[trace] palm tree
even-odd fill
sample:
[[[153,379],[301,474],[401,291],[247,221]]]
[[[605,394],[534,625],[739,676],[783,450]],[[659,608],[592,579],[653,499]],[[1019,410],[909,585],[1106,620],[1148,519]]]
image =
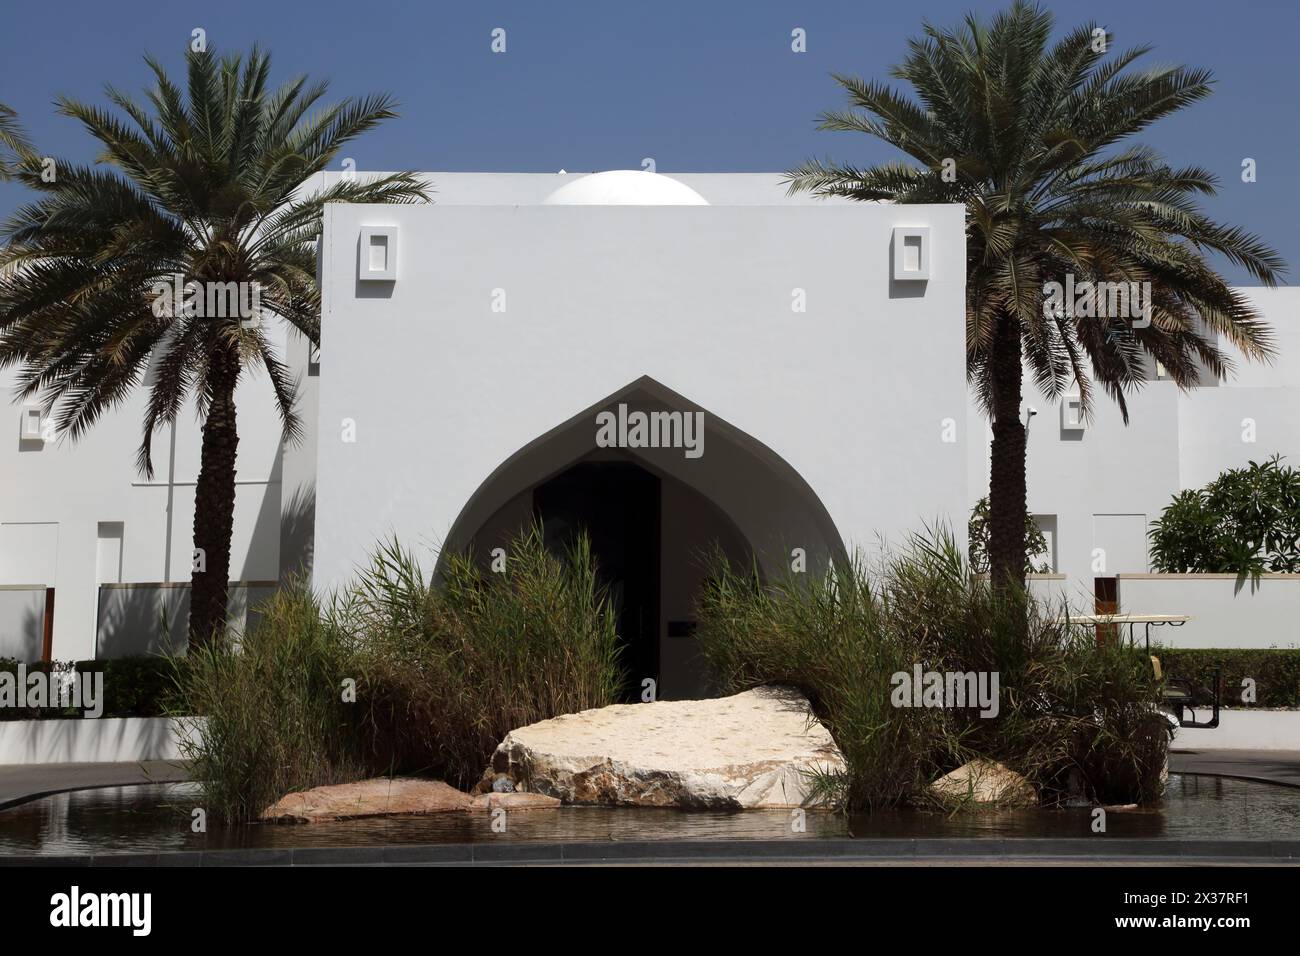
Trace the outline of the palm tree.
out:
[[[5,153],[13,154],[17,158],[26,157],[31,151],[31,147],[18,121],[16,112],[7,105],[0,103],[0,164],[0,182],[9,178],[11,162],[7,160]]]
[[[970,14],[956,30],[940,30],[928,24],[891,76],[912,86],[917,100],[882,84],[836,74],[853,107],[821,115],[820,129],[863,132],[895,146],[917,163],[891,162],[865,168],[811,160],[788,173],[791,192],[905,203],[963,203],[966,208],[966,327],[968,378],[992,424],[989,561],[995,583],[1024,582],[1026,496],[1025,430],[1020,417],[1024,365],[1048,400],[1056,400],[1076,382],[1084,414],[1091,417],[1094,382],[1112,397],[1128,422],[1125,392],[1141,387],[1149,358],[1158,361],[1182,389],[1198,381],[1198,365],[1220,377],[1232,366],[1213,338],[1219,334],[1251,360],[1271,356],[1270,333],[1247,299],[1230,289],[1205,257],[1218,252],[1270,287],[1285,269],[1280,257],[1256,236],[1206,218],[1195,197],[1215,193],[1216,179],[1200,167],[1171,168],[1152,149],[1124,142],[1156,121],[1204,98],[1212,90],[1210,72],[1171,66],[1128,70],[1150,47],[1111,53],[1111,37],[1094,24],[1078,27],[1049,47],[1054,18],[1039,7],[1018,1],[987,24]],[[1055,301],[1045,306],[1046,283],[1065,283],[1068,275],[1076,282],[1150,282],[1150,322],[1117,316],[1087,317]]]
[[[190,645],[211,639],[225,624],[238,438],[234,397],[241,375],[268,374],[286,440],[297,438],[296,384],[260,322],[249,322],[246,309],[216,318],[184,292],[179,302],[164,293],[178,281],[195,281],[201,296],[239,282],[241,303],[260,293],[261,307],[318,343],[320,302],[315,247],[326,202],[406,203],[424,200],[427,186],[410,173],[350,178],[306,196],[299,191],[310,176],[326,169],[342,145],[396,114],[391,97],[379,95],[318,107],[327,87],[300,77],[273,91],[267,86],[271,58],[255,47],[247,57],[189,51],[187,90],[178,89],[155,58],[145,58],[157,81],[146,94],[152,112],[110,86],[105,94],[125,117],[66,98],[57,100],[59,113],[77,119],[102,145],[101,168],[58,162],[49,183],[32,157],[20,161],[15,177],[42,195],[13,215],[0,231],[7,244],[0,252],[0,368],[18,363],[21,394],[41,397],[58,430],[76,440],[139,384],[148,390],[138,468],[152,475],[151,439],[193,397],[203,418],[201,463],[196,490]]]

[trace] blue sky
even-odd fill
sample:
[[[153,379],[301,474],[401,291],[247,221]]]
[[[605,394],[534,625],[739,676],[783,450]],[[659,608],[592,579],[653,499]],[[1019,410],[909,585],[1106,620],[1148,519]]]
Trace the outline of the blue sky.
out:
[[[636,168],[648,155],[661,171],[780,171],[813,154],[864,163],[891,158],[892,150],[861,135],[816,132],[817,112],[843,104],[831,70],[882,79],[925,19],[952,25],[969,9],[989,14],[1003,5],[982,0],[899,2],[579,2],[444,3],[365,0],[174,2],[78,2],[58,4],[8,2],[0,35],[0,100],[16,108],[43,153],[87,161],[94,147],[74,121],[53,115],[51,100],[61,92],[100,104],[105,81],[136,92],[149,80],[141,55],[146,49],[178,68],[192,28],[202,27],[216,49],[245,49],[255,41],[272,50],[279,80],[301,72],[330,79],[335,97],[387,90],[400,98],[402,115],[349,148],[360,169],[539,171]],[[1157,47],[1147,60],[1209,67],[1219,80],[1214,97],[1149,131],[1142,139],[1178,163],[1199,163],[1220,175],[1220,195],[1206,202],[1208,212],[1262,235],[1283,254],[1293,284],[1300,269],[1300,109],[1300,5],[1290,2],[1192,0],[1094,3],[1049,3],[1062,27],[1093,19],[1113,32],[1120,47],[1147,41]],[[24,199],[20,187],[0,183],[0,216]],[[490,52],[490,32],[498,26],[507,30],[507,53]],[[790,30],[807,30],[808,53],[790,52]],[[1241,183],[1242,158],[1257,160],[1258,182]],[[1226,263],[1223,272],[1234,282],[1249,279]]]

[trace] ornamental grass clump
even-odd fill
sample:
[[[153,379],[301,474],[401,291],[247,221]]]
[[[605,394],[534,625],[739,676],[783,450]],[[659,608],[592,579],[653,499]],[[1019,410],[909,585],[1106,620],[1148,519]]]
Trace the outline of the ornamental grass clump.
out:
[[[306,587],[292,585],[275,593],[261,608],[261,621],[237,642],[228,635],[192,650],[187,657],[172,658],[176,715],[186,733],[181,739],[182,758],[190,762],[192,778],[203,787],[205,810],[215,819],[238,822],[257,819],[264,809],[289,792],[362,779],[373,771],[363,739],[363,714],[345,698],[343,681],[358,676],[357,654],[348,638],[322,618],[318,604]]]
[[[177,714],[187,714],[193,733],[183,747],[212,817],[231,822],[251,821],[287,793],[390,774],[426,774],[466,790],[477,782],[499,741],[512,729],[552,717],[616,702],[622,680],[614,613],[600,585],[587,539],[581,538],[559,556],[545,549],[540,528],[525,529],[507,544],[504,570],[485,571],[467,554],[447,554],[439,577],[430,584],[414,555],[393,540],[378,547],[354,584],[323,607],[308,590],[294,585],[279,592],[263,607],[261,622],[239,641],[227,637],[173,660]]]
[[[404,770],[429,774],[466,789],[478,780],[498,743],[510,730],[545,719],[616,702],[622,679],[614,612],[597,580],[595,564],[585,535],[560,556],[546,549],[540,527],[523,529],[506,546],[503,570],[485,570],[468,554],[447,554],[436,583],[426,584],[414,555],[393,541],[381,546],[346,597],[333,608],[330,620],[357,643],[367,703],[366,720],[373,761]]]
[[[1160,796],[1169,736],[1165,719],[1155,712],[1160,686],[1141,652],[1114,644],[1098,646],[1093,636],[1059,622],[1065,613],[1015,590],[994,589],[972,572],[951,533],[942,529],[913,536],[902,549],[869,565],[860,559],[832,568],[824,577],[790,574],[763,582],[755,571],[739,574],[719,559],[712,569],[712,584],[701,597],[698,634],[704,659],[724,692],[736,692],[765,683],[788,684],[803,691],[845,755],[847,773],[815,781],[823,794],[850,810],[942,806],[928,785],[945,773],[977,757],[1000,762],[1026,777],[1046,805],[1072,799],[1106,803],[1153,802]],[[997,688],[996,702],[955,707],[951,700],[925,702],[899,690],[917,673],[977,677],[970,687]]]

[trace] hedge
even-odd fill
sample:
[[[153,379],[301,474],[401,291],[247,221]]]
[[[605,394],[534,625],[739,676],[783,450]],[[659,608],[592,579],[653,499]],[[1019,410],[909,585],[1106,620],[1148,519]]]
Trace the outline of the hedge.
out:
[[[153,717],[166,715],[171,692],[174,688],[173,666],[167,659],[157,656],[138,656],[99,660],[43,662],[26,663],[27,675],[38,672],[49,674],[51,670],[66,672],[72,669],[82,673],[103,672],[103,717]],[[82,716],[81,708],[20,708],[0,706],[0,720],[53,719]],[[13,659],[0,658],[0,673],[14,674],[16,681],[19,662]]]
[[[1210,688],[1213,678],[1213,668],[1217,664],[1222,666],[1223,688],[1223,702],[1224,706],[1287,707],[1300,706],[1300,649],[1197,649],[1153,648],[1153,652],[1159,657],[1165,676],[1189,681],[1199,687]],[[1254,679],[1256,698],[1253,704],[1243,704],[1241,698],[1244,678]]]

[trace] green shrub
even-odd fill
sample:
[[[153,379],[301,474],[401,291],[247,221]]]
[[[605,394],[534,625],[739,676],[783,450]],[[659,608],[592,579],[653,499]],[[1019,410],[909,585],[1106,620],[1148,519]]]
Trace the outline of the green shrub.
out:
[[[989,496],[984,496],[973,506],[968,523],[968,559],[972,570],[977,574],[988,574],[990,569],[988,550],[990,535],[989,521],[990,507]],[[1031,515],[1026,514],[1025,543],[1025,574],[1050,573],[1052,569],[1049,552],[1049,546],[1045,536]]]
[[[172,670],[170,662],[163,656],[136,656],[97,661],[78,661],[75,669],[84,672],[100,669],[104,671],[105,717],[154,717],[164,715],[172,709],[174,684],[171,678]]]
[[[913,537],[904,550],[869,570],[859,561],[819,579],[796,574],[762,585],[755,574],[739,575],[715,559],[711,586],[701,595],[698,634],[705,661],[728,693],[767,683],[791,684],[804,692],[843,752],[849,772],[842,780],[819,779],[820,790],[852,811],[933,803],[926,786],[937,777],[977,756],[1000,761],[1027,777],[1050,803],[1073,791],[1098,802],[1151,802],[1158,799],[1169,736],[1164,718],[1153,712],[1160,693],[1145,654],[1116,644],[1098,647],[1093,636],[1054,622],[1060,610],[1040,606],[1022,594],[1001,594],[974,576],[949,532]],[[1000,713],[985,719],[972,709],[894,707],[891,676],[920,664],[925,671],[999,673]]]
[[[1222,667],[1223,704],[1227,706],[1292,707],[1300,706],[1300,649],[1180,649],[1160,647],[1152,650],[1160,659],[1165,676],[1190,682],[1194,699],[1199,704],[1208,704],[1212,696],[1213,670],[1216,664]],[[1248,678],[1255,682],[1255,703],[1248,706],[1242,702],[1243,681]]]
[[[81,717],[82,711],[79,707],[65,708],[53,707],[37,708],[0,706],[0,720],[64,719]],[[74,666],[74,662],[64,661],[37,661],[25,663],[25,673],[29,675],[37,673],[54,674],[65,672]],[[0,672],[12,675],[17,688],[20,662],[12,658],[1,658],[0,663]]]
[[[1202,489],[1188,489],[1177,494],[1149,530],[1151,560],[1154,570],[1170,573],[1233,573],[1255,577],[1266,572],[1300,572],[1300,471],[1282,464],[1280,455],[1261,463],[1250,461],[1247,467],[1225,471]]]

